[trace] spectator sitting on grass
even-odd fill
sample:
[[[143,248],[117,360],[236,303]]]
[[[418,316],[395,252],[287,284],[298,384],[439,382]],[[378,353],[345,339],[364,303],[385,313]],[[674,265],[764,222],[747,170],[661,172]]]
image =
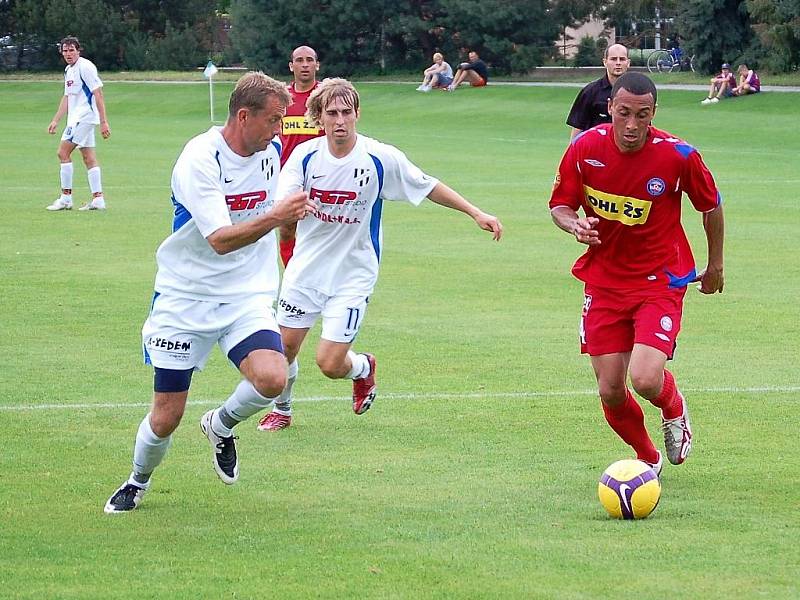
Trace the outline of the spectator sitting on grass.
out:
[[[451,66],[445,61],[441,53],[437,52],[433,54],[433,64],[424,71],[424,78],[422,83],[417,89],[417,91],[427,92],[436,87],[445,88],[451,84],[453,80],[453,71]]]
[[[701,101],[701,105],[706,105],[719,102],[721,98],[731,97],[736,86],[736,80],[730,69],[729,63],[724,63],[721,68],[721,72],[710,80],[710,85],[707,98]]]
[[[756,93],[760,92],[760,78],[754,70],[749,69],[747,65],[743,63],[741,63],[737,70],[739,77],[739,84],[733,89],[732,94],[736,96],[739,96]]]

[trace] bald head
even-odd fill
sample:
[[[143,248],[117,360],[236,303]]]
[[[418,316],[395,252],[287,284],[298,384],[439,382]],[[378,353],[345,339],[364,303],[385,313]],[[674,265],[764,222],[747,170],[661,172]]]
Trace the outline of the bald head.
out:
[[[606,69],[608,78],[612,84],[622,75],[627,71],[630,65],[630,61],[628,57],[628,50],[623,44],[613,44],[604,51],[603,63]]]
[[[292,73],[294,77],[294,86],[296,90],[302,92],[310,90],[314,85],[319,67],[319,63],[316,51],[312,48],[308,46],[299,46],[293,50],[289,63],[289,69]]]
[[[296,56],[304,56],[311,55],[316,62],[317,58],[317,53],[312,47],[303,45],[304,46],[299,46],[292,51],[290,58],[290,62],[294,62]]]

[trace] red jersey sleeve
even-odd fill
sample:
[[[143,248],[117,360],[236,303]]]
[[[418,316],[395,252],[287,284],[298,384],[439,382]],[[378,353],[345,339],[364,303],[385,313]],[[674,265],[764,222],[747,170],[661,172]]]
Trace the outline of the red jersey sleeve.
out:
[[[681,186],[688,196],[695,209],[700,212],[708,212],[715,209],[721,202],[721,197],[711,173],[696,150],[687,144],[684,148],[690,148],[681,174]],[[679,147],[678,151],[686,151]]]
[[[561,160],[556,174],[549,204],[550,209],[560,206],[567,206],[576,211],[580,208],[583,195],[583,189],[575,141],[583,134],[579,134],[568,147]]]

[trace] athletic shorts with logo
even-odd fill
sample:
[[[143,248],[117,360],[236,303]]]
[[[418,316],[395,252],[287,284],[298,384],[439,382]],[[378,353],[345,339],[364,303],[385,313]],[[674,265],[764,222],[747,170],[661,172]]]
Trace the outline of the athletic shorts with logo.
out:
[[[328,296],[315,290],[299,287],[290,287],[281,291],[277,307],[277,321],[281,327],[300,329],[311,328],[321,315],[323,320],[321,338],[332,342],[352,343],[357,335],[364,318],[369,298],[365,296],[342,294],[334,296]]]
[[[581,353],[597,356],[606,354],[630,352],[636,343],[656,348],[672,359],[681,325],[683,299],[687,288],[665,289],[661,291],[638,289],[615,289],[586,285],[580,328]]]
[[[183,370],[194,368],[201,371],[217,342],[226,356],[236,345],[258,331],[265,330],[279,332],[272,307],[274,299],[266,295],[254,295],[233,303],[221,303],[197,300],[157,293],[149,315],[142,329],[142,337],[145,363],[164,369]],[[277,348],[269,348],[278,351],[283,351]]]
[[[95,139],[95,124],[88,122],[79,122],[74,125],[68,125],[65,129],[60,140],[70,142],[81,148],[93,148],[96,146]]]

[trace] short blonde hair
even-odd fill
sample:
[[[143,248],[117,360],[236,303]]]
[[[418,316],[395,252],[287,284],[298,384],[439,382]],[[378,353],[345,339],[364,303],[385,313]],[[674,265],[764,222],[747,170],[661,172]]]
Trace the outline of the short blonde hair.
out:
[[[433,60],[435,61],[438,59],[442,59],[442,61],[444,57],[443,56],[440,52],[437,52],[433,54]]]
[[[229,100],[229,118],[234,117],[239,110],[245,108],[256,112],[264,109],[270,97],[274,97],[285,106],[291,105],[292,99],[287,89],[285,84],[274,79],[259,71],[251,71],[242,76],[237,82]]]
[[[359,110],[360,103],[359,94],[350,82],[342,78],[326,78],[317,86],[308,98],[307,105],[306,119],[312,127],[321,127],[321,118],[324,111],[336,98],[341,98],[345,103],[349,107],[356,111]]]

